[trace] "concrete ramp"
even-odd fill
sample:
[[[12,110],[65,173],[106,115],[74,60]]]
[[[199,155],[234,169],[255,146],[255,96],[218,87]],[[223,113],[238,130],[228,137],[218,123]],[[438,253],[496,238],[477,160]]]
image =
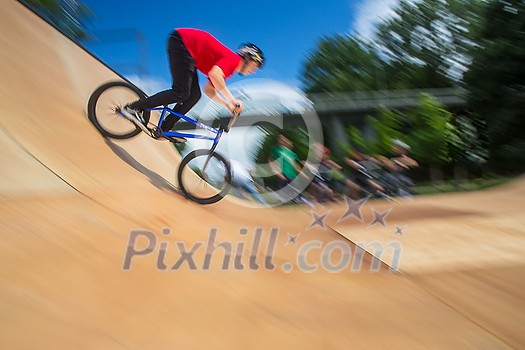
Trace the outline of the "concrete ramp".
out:
[[[0,281],[0,348],[5,349],[452,349],[495,349],[524,348],[525,340],[520,331],[525,322],[523,292],[524,263],[514,254],[502,264],[489,259],[474,267],[477,257],[488,253],[502,257],[505,244],[523,244],[523,219],[499,206],[508,198],[523,209],[523,195],[505,189],[478,193],[474,199],[460,195],[427,198],[394,207],[391,214],[398,219],[374,226],[369,213],[390,208],[387,202],[370,202],[363,206],[364,220],[345,215],[349,209],[345,203],[314,207],[249,208],[231,197],[211,206],[201,206],[186,200],[174,191],[174,175],[181,158],[169,143],[155,141],[143,135],[126,141],[105,141],[88,121],[85,109],[90,94],[101,83],[121,77],[15,0],[0,3]],[[465,224],[471,240],[478,230],[481,244],[460,246],[472,263],[466,267],[456,260],[444,269],[438,268],[448,255],[437,254],[446,237],[460,237]],[[488,201],[498,201],[490,215],[432,215],[449,208],[484,213]],[[491,252],[488,240],[491,220],[500,222],[499,243]],[[393,235],[394,224],[409,225],[404,235]],[[429,227],[445,224],[448,231],[435,234]],[[523,194],[523,180],[512,185]],[[416,208],[424,218],[413,221]],[[415,268],[424,261],[426,269]]]

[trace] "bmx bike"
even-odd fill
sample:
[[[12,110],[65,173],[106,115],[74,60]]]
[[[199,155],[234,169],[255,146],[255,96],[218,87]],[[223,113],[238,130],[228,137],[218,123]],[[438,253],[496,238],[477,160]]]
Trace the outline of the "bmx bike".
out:
[[[203,139],[213,141],[211,148],[193,150],[182,159],[177,172],[177,178],[180,189],[186,197],[200,204],[210,204],[215,203],[222,199],[231,189],[232,178],[230,162],[221,155],[215,151],[223,132],[228,131],[239,115],[235,114],[228,125],[216,128],[174,111],[166,106],[147,109],[143,114],[143,118],[149,122],[151,111],[160,111],[160,117],[157,124],[143,122],[123,111],[123,106],[130,102],[147,96],[139,88],[125,81],[110,81],[98,87],[89,98],[87,110],[89,119],[99,132],[106,138],[119,139],[129,139],[143,132],[154,139],[166,139],[175,143],[180,142],[186,138]],[[192,124],[197,128],[206,130],[211,136],[173,131],[163,131],[160,127],[163,121],[170,113]]]

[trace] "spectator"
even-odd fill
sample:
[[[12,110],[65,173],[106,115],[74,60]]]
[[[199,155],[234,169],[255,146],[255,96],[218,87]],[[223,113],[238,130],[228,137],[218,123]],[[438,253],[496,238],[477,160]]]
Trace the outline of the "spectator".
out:
[[[269,158],[269,162],[272,172],[277,177],[276,184],[276,189],[279,190],[284,189],[287,194],[285,199],[303,202],[309,205],[312,205],[307,199],[298,192],[298,190],[289,186],[294,179],[299,175],[306,176],[301,171],[301,164],[298,156],[293,150],[293,144],[287,137],[282,134],[280,134],[277,139],[277,144],[271,150],[271,155]]]
[[[407,144],[399,140],[395,139],[393,142],[393,151],[396,155],[390,159],[397,166],[396,171],[396,175],[398,179],[399,183],[398,195],[404,196],[408,196],[413,194],[412,188],[414,184],[408,175],[408,171],[413,168],[420,166],[417,161],[408,156],[408,152],[410,151],[411,147]]]
[[[273,146],[271,150],[271,155],[269,161],[272,171],[277,176],[276,187],[278,189],[282,189],[292,182],[299,173],[301,169],[299,159],[295,152],[293,150],[293,144],[287,137],[282,134],[280,134],[277,139],[277,145]]]
[[[359,152],[353,152],[352,157],[345,157],[345,162],[352,174],[353,181],[357,186],[353,188],[355,197],[359,198],[367,196],[376,196],[378,192],[384,192],[384,188],[378,183],[377,178],[372,175],[366,166],[370,166],[373,165],[373,171],[377,172],[379,168],[376,163],[370,160],[370,158]]]

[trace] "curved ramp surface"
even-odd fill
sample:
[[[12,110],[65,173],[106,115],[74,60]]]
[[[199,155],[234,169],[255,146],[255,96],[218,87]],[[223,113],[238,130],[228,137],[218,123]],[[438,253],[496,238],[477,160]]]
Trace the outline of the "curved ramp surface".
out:
[[[524,347],[524,337],[518,332],[524,322],[522,293],[523,263],[515,255],[496,266],[490,259],[476,269],[472,267],[486,240],[471,249],[463,245],[471,260],[466,272],[457,261],[442,269],[416,269],[419,262],[431,263],[433,254],[453,226],[437,235],[427,228],[451,221],[452,215],[432,216],[450,206],[463,207],[462,197],[429,198],[393,208],[399,226],[412,219],[411,208],[430,208],[418,223],[411,223],[405,235],[370,236],[379,229],[368,216],[357,222],[344,203],[310,210],[295,207],[252,209],[230,198],[207,208],[187,201],[173,190],[173,176],[180,158],[171,145],[141,136],[122,142],[104,140],[86,119],[85,107],[91,91],[104,82],[119,76],[15,0],[0,3],[0,160],[0,347],[4,349],[63,348],[95,349],[288,348],[313,349],[402,349],[503,349]],[[514,244],[523,242],[523,221],[512,212],[494,211],[492,217],[502,223],[500,243],[490,253],[501,258],[504,242],[512,238]],[[481,201],[511,199],[523,209],[523,199],[509,190],[480,193],[468,208],[474,211]],[[473,215],[457,221],[486,235],[488,218]],[[374,209],[388,210],[387,203],[369,202],[361,209],[368,214]],[[446,259],[446,254],[436,254],[438,263]],[[523,194],[523,180],[514,185]],[[422,241],[411,232],[425,232]]]

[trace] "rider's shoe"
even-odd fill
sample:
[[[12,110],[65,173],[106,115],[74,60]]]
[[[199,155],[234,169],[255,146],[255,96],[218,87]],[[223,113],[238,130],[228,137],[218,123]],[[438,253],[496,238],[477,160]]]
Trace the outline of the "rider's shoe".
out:
[[[160,135],[161,135],[166,139],[175,143],[183,143],[187,142],[187,139],[183,137],[177,136],[165,136],[161,134],[165,132],[170,132],[170,129],[166,127],[167,126],[163,123],[160,128],[159,131]]]
[[[143,118],[143,113],[138,110],[134,109],[129,107],[129,105],[125,105],[127,106],[124,106],[123,110],[127,115],[132,117],[145,126],[147,125],[147,121]]]

